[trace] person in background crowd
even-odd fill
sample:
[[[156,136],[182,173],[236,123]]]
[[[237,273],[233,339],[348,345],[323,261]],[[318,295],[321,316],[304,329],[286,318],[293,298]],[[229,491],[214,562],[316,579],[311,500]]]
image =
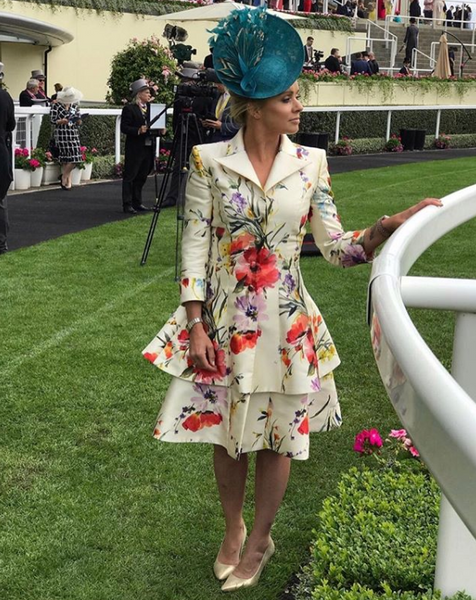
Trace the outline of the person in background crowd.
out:
[[[7,242],[7,235],[9,227],[7,203],[6,196],[10,185],[13,179],[12,162],[12,133],[15,128],[14,106],[12,98],[7,91],[0,86],[0,255],[8,251]],[[0,84],[3,80],[4,76],[4,65],[0,61]]]
[[[367,18],[368,16],[363,0],[359,0],[357,7],[357,17],[360,18]]]
[[[423,11],[425,18],[430,19],[432,19],[433,15],[433,0],[424,0],[424,11]]]
[[[436,19],[435,24],[438,28],[442,26],[445,19],[445,12],[446,14],[445,4],[444,0],[434,0],[433,5],[433,17]]]
[[[410,62],[411,62],[413,50],[414,48],[418,48],[418,42],[419,30],[416,24],[416,18],[410,18],[410,23],[406,30],[404,40],[404,44],[406,45],[405,54],[405,58]]]
[[[309,36],[306,41],[306,44],[304,45],[305,59],[305,63],[312,63],[314,59],[314,51],[313,47],[314,39],[313,37]]]
[[[409,16],[414,18],[417,19],[421,16],[421,7],[419,1],[420,0],[412,0],[410,4],[409,11]]]
[[[208,71],[208,80],[213,82],[219,93],[219,95],[212,109],[215,119],[202,119],[201,123],[206,133],[206,138],[205,143],[212,143],[220,141],[225,141],[235,136],[239,129],[239,127],[232,119],[230,115],[230,94],[218,78],[214,70]]]
[[[51,105],[50,116],[51,123],[55,126],[54,133],[54,140],[59,153],[58,160],[62,167],[61,182],[61,186],[63,190],[71,190],[72,185],[71,178],[71,173],[76,165],[82,162],[82,156],[80,148],[80,144],[78,128],[81,124],[81,118],[79,104],[83,96],[81,92],[72,87],[67,87],[57,93],[57,102]]]
[[[342,69],[342,65],[341,60],[340,53],[338,48],[332,48],[330,55],[326,60],[324,64],[325,69],[332,73],[341,73]]]
[[[454,14],[454,7],[452,4],[446,12],[446,25],[447,27],[451,27],[453,26]]]
[[[376,21],[377,16],[376,11],[375,3],[371,2],[368,5],[368,19],[372,21]]]
[[[455,53],[457,49],[458,48],[453,47],[449,47],[448,53],[448,57],[449,59],[451,76],[454,76],[455,72],[454,73],[455,59]]]
[[[467,29],[471,29],[472,11],[470,5],[466,5],[464,12],[464,22],[465,20],[464,27]]]
[[[411,62],[409,59],[405,58],[403,61],[403,65],[401,69],[399,70],[399,74],[407,76],[409,76],[411,75],[411,71],[410,66]]]
[[[57,94],[58,92],[63,90],[63,87],[61,83],[55,83],[54,86],[55,92],[51,97],[51,102],[55,102],[57,99]]]
[[[395,13],[395,15],[393,19],[393,22],[398,23],[402,23],[402,20],[400,16],[400,11],[396,10]]]
[[[36,94],[37,100],[44,101],[46,106],[51,101],[47,96],[45,88],[46,79],[44,74],[42,70],[33,70],[31,73],[31,78],[38,80],[39,84],[39,88]]]
[[[461,6],[457,6],[454,11],[454,20],[453,27],[459,28],[463,27],[461,21],[463,17],[463,12]]]
[[[37,95],[39,88],[39,84],[38,80],[34,79],[30,79],[26,85],[26,89],[21,92],[19,98],[19,103],[21,107],[29,107],[40,104],[38,100]]]
[[[203,64],[203,68],[206,69],[213,69],[213,50],[214,49],[210,48],[210,54],[205,57]]]
[[[372,75],[371,68],[368,61],[363,57],[363,53],[355,53],[355,59],[351,63],[351,75],[358,74],[365,74]]]
[[[377,74],[379,71],[379,65],[376,59],[375,60],[375,55],[373,52],[369,52],[368,55],[369,60],[368,63],[372,72],[372,74]]]
[[[153,91],[145,79],[140,79],[133,82],[130,87],[132,99],[130,103],[123,107],[121,122],[121,132],[126,135],[124,168],[123,172],[122,199],[123,212],[134,215],[138,213],[151,210],[142,204],[142,189],[154,165],[154,159],[155,141],[150,134],[147,124],[147,105],[151,102]]]

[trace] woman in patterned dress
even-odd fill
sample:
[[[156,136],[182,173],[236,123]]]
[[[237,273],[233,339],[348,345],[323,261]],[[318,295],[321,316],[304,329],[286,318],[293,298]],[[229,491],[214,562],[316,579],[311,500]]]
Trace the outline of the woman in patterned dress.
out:
[[[296,81],[305,58],[300,37],[288,23],[261,10],[244,9],[233,13],[215,30],[214,63],[219,77],[233,94],[232,116],[244,126],[232,140],[193,148],[186,198],[182,259],[181,304],[143,353],[156,366],[174,376],[160,411],[154,435],[160,440],[175,442],[202,442],[214,444],[214,468],[225,519],[225,536],[213,568],[217,579],[226,580],[221,590],[231,591],[256,584],[275,547],[269,534],[288,483],[291,460],[308,458],[309,431],[326,431],[342,423],[332,372],[340,361],[320,312],[304,286],[299,268],[299,256],[307,223],[326,261],[345,268],[371,260],[375,249],[407,218],[427,205],[440,203],[432,198],[394,216],[383,217],[367,230],[344,232],[333,201],[324,151],[293,144],[286,135],[297,133],[302,106]],[[249,452],[256,452],[255,519],[245,549],[246,529],[242,520]]]
[[[82,158],[78,128],[81,123],[81,117],[79,107],[79,103],[83,96],[80,92],[72,87],[67,87],[57,93],[57,102],[52,104],[50,114],[51,123],[55,126],[54,135],[55,144],[59,151],[58,161],[62,165],[61,186],[63,190],[71,190],[71,175],[72,171],[77,164],[82,162]]]

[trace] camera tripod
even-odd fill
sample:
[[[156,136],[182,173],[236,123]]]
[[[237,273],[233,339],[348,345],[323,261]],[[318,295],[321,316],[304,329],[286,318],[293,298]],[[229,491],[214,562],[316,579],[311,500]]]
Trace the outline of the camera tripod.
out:
[[[191,127],[194,127],[199,143],[203,142],[196,114],[190,109],[184,109],[180,114],[180,119],[175,128],[170,154],[167,161],[165,172],[159,189],[156,164],[154,169],[155,187],[155,203],[153,207],[153,215],[141,260],[141,266],[146,263],[159,217],[171,173],[178,170],[178,175],[177,214],[177,221],[175,251],[175,280],[179,281],[180,247],[184,217],[184,178],[188,175],[190,146],[189,139]]]

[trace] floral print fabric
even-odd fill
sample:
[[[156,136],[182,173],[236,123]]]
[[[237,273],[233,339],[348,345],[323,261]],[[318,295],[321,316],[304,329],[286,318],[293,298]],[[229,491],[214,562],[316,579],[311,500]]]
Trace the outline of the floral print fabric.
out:
[[[343,268],[369,261],[362,246],[364,231],[343,231],[333,199],[325,155],[322,150],[297,146],[284,136],[266,184],[261,185],[245,151],[241,130],[231,141],[195,147],[192,152],[190,173],[187,187],[182,252],[181,304],[144,351],[144,355],[152,364],[190,385],[180,387],[181,394],[167,394],[167,403],[172,403],[177,414],[196,393],[191,391],[195,385],[222,386],[228,390],[228,400],[235,399],[234,409],[223,415],[229,432],[236,431],[236,423],[246,424],[250,401],[261,394],[272,395],[274,405],[292,397],[311,397],[322,389],[324,379],[340,362],[335,346],[319,310],[304,286],[299,266],[300,251],[308,223],[325,260]],[[195,368],[188,354],[189,338],[185,327],[187,319],[184,303],[193,300],[203,301],[203,316],[206,328],[216,350],[216,370],[212,372]],[[241,432],[236,438],[239,452],[249,432]],[[200,431],[210,435],[213,428],[205,425]],[[293,412],[291,399],[288,411]]]
[[[263,393],[251,394],[244,404],[242,398],[234,396],[233,388],[188,382],[178,378],[172,380],[159,414],[153,436],[161,441],[176,442],[204,442],[224,446],[232,458],[239,459],[242,453],[270,449],[294,459],[306,460],[309,454],[309,433],[329,430],[341,425],[341,415],[332,373],[323,378],[320,392],[301,395],[287,395],[276,393]],[[247,410],[237,410],[237,406],[245,406]]]

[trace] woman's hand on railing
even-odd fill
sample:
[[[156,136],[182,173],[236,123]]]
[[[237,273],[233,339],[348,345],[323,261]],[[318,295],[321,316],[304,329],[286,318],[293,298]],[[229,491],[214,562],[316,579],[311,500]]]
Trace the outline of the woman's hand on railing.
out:
[[[375,249],[387,240],[405,221],[424,208],[428,206],[443,206],[442,202],[436,198],[427,198],[395,215],[381,218],[371,227],[366,230],[364,238],[364,249],[367,254],[371,255]]]

